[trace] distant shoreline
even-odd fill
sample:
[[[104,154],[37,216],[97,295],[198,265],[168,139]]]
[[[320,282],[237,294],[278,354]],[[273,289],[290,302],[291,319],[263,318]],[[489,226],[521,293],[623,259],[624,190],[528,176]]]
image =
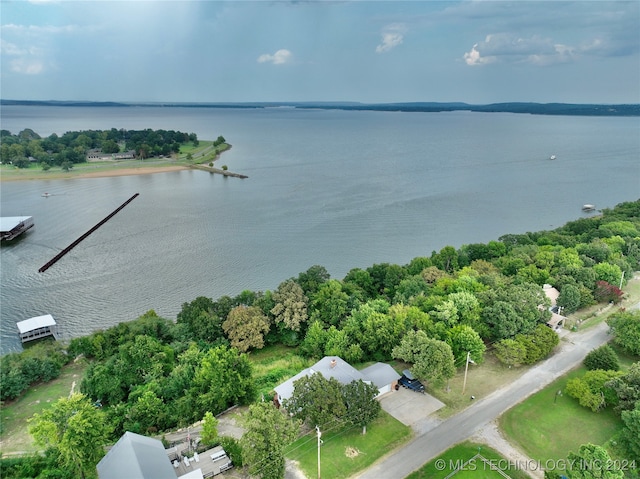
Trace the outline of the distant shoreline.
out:
[[[370,111],[421,112],[444,112],[463,111],[492,113],[496,112],[509,113],[523,113],[541,115],[581,116],[616,116],[631,117],[640,116],[640,104],[584,104],[562,103],[508,102],[485,104],[469,104],[462,102],[406,102],[384,103],[334,102],[212,102],[208,103],[188,102],[104,102],[82,101],[52,101],[0,99],[0,106],[46,106],[69,107],[169,107],[196,108],[213,108],[258,109],[281,107],[296,109],[308,109]]]

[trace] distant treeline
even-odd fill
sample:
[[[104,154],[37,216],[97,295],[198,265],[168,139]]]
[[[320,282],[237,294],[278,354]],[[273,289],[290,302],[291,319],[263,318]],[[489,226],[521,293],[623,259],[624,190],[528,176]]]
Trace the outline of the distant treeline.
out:
[[[279,102],[197,103],[129,103],[107,102],[73,101],[41,101],[19,100],[0,100],[0,105],[43,106],[105,107],[129,107],[133,106],[207,108],[262,108],[285,107],[295,108],[386,111],[421,112],[443,112],[460,111],[524,113],[542,115],[593,116],[640,116],[640,104],[585,104],[514,102],[496,103],[481,105],[469,104],[461,102],[419,102],[385,103],[368,104],[355,102]]]

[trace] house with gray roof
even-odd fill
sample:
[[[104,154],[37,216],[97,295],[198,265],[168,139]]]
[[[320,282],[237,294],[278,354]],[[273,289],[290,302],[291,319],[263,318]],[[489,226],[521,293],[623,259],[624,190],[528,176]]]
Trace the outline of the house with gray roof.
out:
[[[378,396],[390,391],[400,377],[400,376],[390,365],[383,363],[376,363],[360,371],[357,370],[352,366],[341,358],[336,356],[326,356],[309,368],[305,369],[288,380],[282,383],[274,388],[281,404],[283,399],[288,399],[292,396],[294,389],[294,382],[303,377],[309,376],[315,373],[320,373],[327,379],[334,378],[343,385],[359,380],[376,385],[379,391]]]

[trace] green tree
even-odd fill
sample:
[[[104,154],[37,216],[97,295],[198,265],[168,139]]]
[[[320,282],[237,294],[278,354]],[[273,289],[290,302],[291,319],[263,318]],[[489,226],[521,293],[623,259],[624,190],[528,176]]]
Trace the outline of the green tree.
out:
[[[201,439],[202,443],[207,445],[211,445],[215,444],[218,439],[218,421],[210,411],[207,411],[204,416],[202,420]]]
[[[605,281],[611,284],[615,285],[619,284],[622,276],[622,272],[619,266],[615,264],[602,262],[604,263],[599,263],[593,266],[593,270],[596,274],[597,280],[601,281]]]
[[[337,326],[346,318],[348,311],[349,296],[343,290],[341,282],[336,280],[329,280],[319,285],[317,292],[315,294],[311,303],[311,320],[318,320],[327,325],[333,325]]]
[[[381,404],[375,399],[379,392],[375,385],[358,380],[345,385],[342,388],[343,399],[346,407],[346,413],[345,417],[351,424],[362,427],[362,434],[366,434],[366,426],[379,416],[381,409]]]
[[[216,311],[216,305],[211,298],[201,296],[188,303],[183,303],[181,310],[178,314],[176,320],[177,324],[186,324],[189,329],[191,338],[200,339],[212,343],[224,337],[221,317]]]
[[[496,343],[494,349],[494,353],[500,362],[510,367],[514,366],[518,366],[522,364],[526,361],[527,349],[521,342],[507,338],[509,339],[504,339]]]
[[[621,415],[624,425],[620,435],[621,442],[627,453],[629,458],[640,458],[640,401],[637,401],[633,410],[623,411]]]
[[[614,338],[614,342],[629,353],[635,356],[640,356],[640,310],[635,310],[631,311],[621,311],[613,314],[607,319],[607,323],[611,328]]]
[[[207,410],[216,414],[237,403],[243,404],[252,400],[255,395],[255,386],[252,377],[252,367],[245,353],[240,355],[236,349],[219,346],[207,351],[195,373],[189,393],[192,397],[196,408],[192,413],[195,419],[202,417]]]
[[[299,424],[286,416],[282,411],[277,409],[269,402],[261,402],[251,405],[244,419],[245,432],[241,439],[243,463],[248,466],[249,472],[252,476],[259,477],[263,479],[283,479],[285,474],[285,457],[284,452],[286,447],[295,440],[299,429]]]
[[[299,274],[296,282],[302,289],[307,298],[312,298],[323,284],[330,280],[330,275],[324,266],[317,265],[312,266],[306,271]]]
[[[524,328],[521,318],[511,304],[504,301],[497,301],[492,304],[484,308],[483,313],[484,321],[490,328],[492,333],[492,337],[496,339],[504,339],[513,337]]]
[[[307,306],[308,300],[301,287],[298,283],[293,280],[288,280],[281,283],[273,294],[273,298],[275,305],[271,311],[275,318],[276,323],[282,322],[289,330],[297,332],[300,331],[302,325],[307,321],[308,317]]]
[[[320,359],[324,356],[326,341],[327,343],[327,332],[323,327],[321,321],[317,320],[312,322],[308,328],[304,339],[300,346],[301,353],[307,357],[312,357]]]
[[[242,305],[232,309],[222,326],[230,341],[232,346],[241,352],[245,352],[252,348],[261,349],[264,345],[264,335],[269,331],[270,325],[269,320],[257,306],[246,306]]]
[[[568,284],[563,286],[558,297],[556,302],[558,306],[563,307],[563,314],[569,314],[574,312],[580,308],[581,302],[581,294],[580,289],[577,285]]]
[[[49,408],[29,419],[29,431],[39,445],[58,450],[62,461],[65,466],[75,469],[80,477],[84,478],[86,474],[93,470],[104,454],[104,448],[110,431],[106,421],[105,415],[101,409],[94,407],[90,400],[84,395],[76,393],[66,398],[62,398],[57,401]]]
[[[400,359],[407,362],[413,363],[411,370],[414,375],[420,378],[428,379],[434,381],[441,381],[453,377],[456,371],[455,366],[454,357],[450,346],[445,342],[428,337],[424,331],[409,331],[400,344],[393,351],[393,357]]]
[[[531,332],[539,324],[544,323],[552,317],[548,309],[551,305],[550,301],[546,296],[540,286],[536,284],[524,283],[507,287],[488,290],[478,293],[484,308],[481,314],[484,321],[490,328],[495,339],[502,339],[514,336],[519,333],[525,334]]]
[[[587,372],[581,377],[571,379],[567,382],[566,391],[569,395],[577,399],[582,406],[588,407],[595,412],[609,405],[614,404],[617,400],[614,390],[610,387],[611,381],[615,378],[622,376],[622,372],[614,371],[592,370]]]
[[[608,383],[607,386],[614,390],[617,397],[617,404],[615,409],[618,411],[632,410],[637,402],[640,401],[640,362],[634,362],[629,368],[623,376],[615,378]]]
[[[568,456],[568,462],[573,465],[568,472],[570,479],[624,479],[624,474],[611,458],[608,453],[603,447],[592,444],[582,444],[577,453],[571,452]]]
[[[525,347],[526,353],[525,364],[532,364],[549,356],[559,342],[559,336],[550,328],[545,325],[539,324],[534,330],[527,334],[518,334],[515,339]]]
[[[138,433],[143,434],[165,429],[167,416],[167,409],[162,399],[158,397],[154,391],[150,389],[146,389],[143,393],[136,398],[129,410],[125,424],[125,429]]]
[[[619,359],[615,352],[609,345],[605,344],[589,352],[584,360],[584,364],[587,369],[592,370],[598,369],[605,370],[611,370],[616,371],[620,369]]]
[[[486,346],[477,332],[469,326],[465,325],[459,325],[453,327],[449,332],[448,343],[451,347],[454,357],[460,362],[461,358],[466,358],[467,353],[470,353],[470,358],[478,364],[483,362]]]
[[[346,413],[346,407],[343,398],[341,384],[333,377],[326,379],[320,372],[294,380],[294,390],[290,398],[283,400],[283,407],[296,418],[306,422],[313,426],[319,426],[323,429],[325,425],[342,419]]]

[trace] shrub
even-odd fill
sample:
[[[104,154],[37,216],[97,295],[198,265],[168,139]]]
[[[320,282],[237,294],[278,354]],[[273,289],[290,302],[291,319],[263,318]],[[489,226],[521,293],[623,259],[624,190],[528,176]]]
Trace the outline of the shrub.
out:
[[[595,369],[618,371],[620,368],[618,356],[610,346],[606,344],[595,349],[588,353],[584,360],[585,367],[590,370],[597,370]]]
[[[239,441],[232,437],[220,437],[220,443],[230,459],[233,463],[236,468],[239,468],[243,466],[242,448]]]

